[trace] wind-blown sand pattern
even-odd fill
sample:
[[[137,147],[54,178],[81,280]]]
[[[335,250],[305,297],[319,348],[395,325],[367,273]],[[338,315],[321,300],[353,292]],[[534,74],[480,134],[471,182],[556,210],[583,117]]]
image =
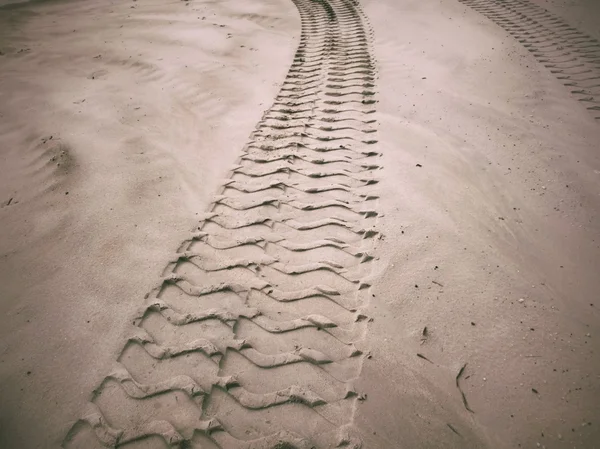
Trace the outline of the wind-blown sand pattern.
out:
[[[128,443],[161,444],[173,447],[265,448],[362,447],[352,429],[356,402],[365,398],[353,386],[367,352],[361,345],[369,319],[362,310],[368,304],[374,241],[378,238],[377,151],[375,111],[375,67],[370,51],[371,31],[359,6],[352,0],[294,0],[302,20],[302,33],[298,49],[281,91],[256,128],[236,165],[191,238],[183,243],[161,279],[149,294],[114,369],[95,390],[89,407],[69,431],[62,445],[67,448],[129,447]]]
[[[600,119],[600,41],[572,27],[564,20],[528,0],[458,0],[489,18],[508,32],[533,54],[536,59],[547,68],[567,87],[577,100],[581,101],[596,119]]]
[[[600,440],[599,363],[600,170],[596,42],[600,37],[600,4],[595,0],[359,0],[33,0],[0,0],[0,449],[18,449],[299,448],[432,449],[596,448]]]

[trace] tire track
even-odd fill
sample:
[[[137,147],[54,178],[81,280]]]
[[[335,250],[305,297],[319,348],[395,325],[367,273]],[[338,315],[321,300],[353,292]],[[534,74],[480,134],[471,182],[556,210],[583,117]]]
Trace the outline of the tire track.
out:
[[[65,436],[64,448],[112,447],[251,448],[360,448],[361,443],[353,426],[353,417],[360,395],[351,384],[360,374],[365,350],[362,346],[369,318],[362,312],[368,304],[373,247],[378,236],[377,153],[375,134],[375,70],[369,47],[373,35],[356,0],[294,0],[302,20],[302,34],[295,57],[281,91],[254,131],[239,160],[194,233],[181,246],[150,293],[111,372],[94,391],[88,408]]]
[[[600,121],[600,42],[576,29],[545,9],[526,0],[459,0],[490,19],[509,33],[531,52],[536,59],[553,73],[570,91],[577,100],[583,103],[596,119]]]

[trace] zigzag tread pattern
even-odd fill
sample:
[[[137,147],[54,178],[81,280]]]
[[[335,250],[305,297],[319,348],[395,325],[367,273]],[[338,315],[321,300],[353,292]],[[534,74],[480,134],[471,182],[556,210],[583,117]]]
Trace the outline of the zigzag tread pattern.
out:
[[[571,94],[587,108],[596,120],[600,120],[600,41],[578,30],[545,9],[527,0],[458,0],[485,16],[504,29],[516,39],[543,65],[551,71],[569,90]]]
[[[373,252],[378,240],[377,150],[375,109],[376,101],[376,70],[371,53],[372,31],[357,0],[294,0],[302,21],[301,41],[280,92],[251,135],[239,159],[190,238],[182,243],[133,321],[132,328],[113,369],[93,392],[86,410],[63,438],[64,448],[115,447],[219,448],[224,449],[340,448],[357,449],[363,446],[353,425],[354,411],[363,396],[353,387],[365,357],[364,339],[369,320],[363,311],[369,304]]]

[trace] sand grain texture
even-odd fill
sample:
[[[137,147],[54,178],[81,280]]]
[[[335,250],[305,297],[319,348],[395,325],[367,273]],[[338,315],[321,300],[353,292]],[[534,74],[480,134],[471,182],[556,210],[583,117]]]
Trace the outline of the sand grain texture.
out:
[[[300,22],[293,5],[286,2],[147,2],[105,3],[85,2],[39,2],[0,10],[0,31],[0,93],[1,201],[10,205],[0,208],[2,283],[2,314],[0,355],[1,389],[0,447],[56,447],[64,436],[68,422],[77,418],[90,394],[110,368],[122,341],[122,334],[167,261],[195,224],[265,108],[275,95],[293,57]]]
[[[598,313],[600,129],[595,117],[598,25],[591,2],[501,0],[374,1],[296,0],[156,2],[143,0],[110,4],[89,1],[15,3],[0,9],[0,226],[1,314],[0,331],[0,447],[370,448],[596,447],[599,434]]]

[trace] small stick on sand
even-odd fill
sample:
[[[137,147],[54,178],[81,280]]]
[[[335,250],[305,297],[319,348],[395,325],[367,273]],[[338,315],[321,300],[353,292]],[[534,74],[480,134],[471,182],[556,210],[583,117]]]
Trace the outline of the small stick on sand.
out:
[[[456,385],[460,392],[462,397],[463,403],[465,407],[469,412],[474,413],[474,412],[469,406],[465,395],[460,386],[459,381],[460,378],[464,372],[465,369],[467,365],[467,363],[465,363],[460,369],[456,377]]]
[[[456,434],[462,437],[462,436],[451,424],[447,423],[447,426]]]
[[[417,355],[418,357],[423,359],[433,364],[434,363],[425,356],[423,354],[417,353]]]

